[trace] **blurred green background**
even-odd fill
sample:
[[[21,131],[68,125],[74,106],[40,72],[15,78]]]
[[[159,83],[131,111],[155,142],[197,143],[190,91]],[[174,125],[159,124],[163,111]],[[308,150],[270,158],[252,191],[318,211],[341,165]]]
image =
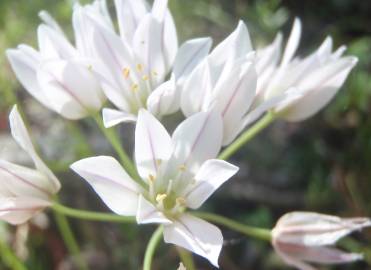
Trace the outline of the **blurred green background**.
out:
[[[299,54],[303,56],[315,49],[328,35],[332,35],[336,47],[346,43],[349,54],[357,55],[359,63],[336,98],[325,110],[309,120],[295,124],[276,122],[248,145],[233,158],[233,162],[242,167],[239,175],[209,200],[204,208],[252,225],[271,228],[279,217],[286,212],[296,210],[308,210],[345,216],[371,216],[371,81],[371,1],[349,0],[295,0],[170,0],[170,7],[176,21],[180,40],[201,36],[212,36],[215,44],[232,31],[240,18],[247,23],[255,46],[259,47],[272,41],[276,33],[282,30],[287,36],[294,17],[301,17],[303,24],[303,35]],[[68,122],[43,108],[29,97],[16,80],[4,55],[5,49],[23,43],[36,45],[36,28],[39,22],[37,15],[39,10],[45,9],[55,16],[67,32],[72,33],[70,21],[72,1],[54,0],[0,0],[0,110],[1,154],[9,153],[20,159],[5,143],[9,141],[7,117],[11,105],[16,102],[21,104],[31,125],[34,136],[53,169],[58,172],[63,185],[61,197],[64,204],[78,208],[107,211],[99,199],[82,180],[68,172],[68,166],[71,162],[94,153],[109,154],[111,150],[92,123],[88,120],[77,123]],[[106,269],[140,269],[145,246],[153,230],[153,226],[116,225],[72,220],[72,224],[86,258],[93,270]],[[74,269],[73,261],[68,255],[50,213],[49,226],[30,225],[26,247],[19,248],[19,235],[22,228],[4,228],[9,234],[1,233],[4,241],[8,240],[24,258],[30,270],[63,269]],[[265,269],[289,269],[278,258],[267,243],[257,242],[225,229],[223,231],[226,241],[220,260],[221,269],[232,270]],[[176,270],[179,260],[173,246],[161,245],[154,262],[154,269]],[[367,263],[357,263],[346,266],[331,267],[323,269],[370,269]],[[129,145],[132,135],[132,126],[121,127],[124,141]],[[199,270],[213,269],[205,260],[195,257]],[[371,239],[371,232],[359,239],[366,248]],[[0,269],[6,269],[0,262]],[[113,0],[108,0],[111,8]]]

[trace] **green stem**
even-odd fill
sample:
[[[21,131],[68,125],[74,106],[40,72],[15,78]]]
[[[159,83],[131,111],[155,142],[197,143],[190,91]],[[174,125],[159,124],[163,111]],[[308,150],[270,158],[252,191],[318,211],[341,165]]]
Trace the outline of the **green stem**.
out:
[[[257,239],[267,241],[271,241],[271,231],[267,229],[259,228],[246,225],[235,221],[225,217],[210,213],[200,212],[194,212],[193,214],[198,217],[224,226],[241,233],[244,234],[249,237],[253,237]]]
[[[159,226],[153,234],[148,244],[146,249],[145,254],[143,265],[143,270],[151,270],[151,267],[154,254],[157,247],[158,246],[162,236],[163,232],[163,227],[161,226]]]
[[[68,221],[64,215],[59,212],[54,211],[54,214],[57,225],[65,243],[70,254],[74,256],[76,258],[79,269],[83,270],[87,270],[88,268],[85,261],[84,260],[81,256],[80,251],[80,249],[75,238],[68,222]]]
[[[222,151],[218,158],[223,160],[227,160],[229,158],[236,152],[244,145],[257,135],[257,134],[265,128],[271,123],[272,123],[275,118],[273,113],[268,112],[267,114],[241,135],[230,145]]]
[[[114,214],[106,213],[102,213],[82,210],[70,208],[65,206],[58,203],[54,203],[51,208],[56,212],[64,215],[70,217],[75,218],[92,221],[108,222],[121,223],[131,223],[135,222],[135,218],[131,217],[127,217]]]
[[[136,168],[124,149],[117,134],[113,128],[105,128],[103,122],[102,118],[98,114],[94,114],[93,117],[100,129],[112,146],[118,155],[123,165],[131,177],[136,180],[140,183],[142,184],[142,181],[140,181],[140,177],[137,172]]]
[[[193,258],[192,254],[186,250],[182,248],[177,248],[178,253],[182,262],[187,270],[194,270],[196,269]]]
[[[27,270],[26,266],[25,266],[13,252],[6,243],[4,243],[1,239],[0,242],[0,255],[2,259],[2,261],[9,269],[16,270]]]

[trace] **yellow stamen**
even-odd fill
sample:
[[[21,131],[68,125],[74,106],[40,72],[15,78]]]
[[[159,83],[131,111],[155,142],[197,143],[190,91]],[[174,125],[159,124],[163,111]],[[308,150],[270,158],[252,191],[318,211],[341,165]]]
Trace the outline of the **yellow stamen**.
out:
[[[137,92],[139,88],[138,84],[132,84],[131,89],[133,92]]]
[[[143,67],[142,64],[137,64],[136,67],[138,71],[138,72],[142,72],[143,71]]]
[[[182,197],[178,197],[176,200],[176,203],[180,206],[185,206],[186,204],[186,199]]]
[[[148,176],[150,181],[153,182],[156,180],[155,176],[152,175],[152,174],[148,174],[150,175]]]
[[[158,167],[159,166],[162,164],[162,160],[160,159],[156,159],[156,163]]]
[[[186,171],[187,168],[186,167],[183,163],[182,165],[180,165],[178,169],[183,172]]]
[[[156,196],[156,200],[158,203],[161,202],[167,198],[167,194],[159,194]]]
[[[156,71],[152,71],[152,75],[154,76],[158,76],[158,73]]]
[[[150,78],[146,75],[143,75],[142,78],[145,82],[146,81]]]
[[[130,69],[128,68],[124,68],[123,70],[123,74],[126,79],[130,76]]]

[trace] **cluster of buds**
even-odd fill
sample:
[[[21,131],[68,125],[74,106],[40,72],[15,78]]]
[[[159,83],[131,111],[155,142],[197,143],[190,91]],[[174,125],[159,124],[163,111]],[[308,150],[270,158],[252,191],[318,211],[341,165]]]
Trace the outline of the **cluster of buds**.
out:
[[[113,212],[123,216],[135,216],[138,224],[155,223],[164,225],[164,240],[187,249],[208,259],[213,265],[218,266],[218,259],[223,243],[222,233],[217,227],[186,212],[189,209],[197,209],[224,183],[237,173],[238,167],[217,158],[222,147],[233,143],[240,133],[266,113],[290,121],[303,120],[315,114],[331,100],[343,84],[358,60],[352,56],[343,56],[345,46],[333,51],[332,38],[327,38],[315,52],[304,58],[295,56],[301,36],[301,22],[296,18],[286,46],[282,49],[282,35],[278,34],[273,43],[264,48],[255,50],[245,23],[241,21],[232,33],[212,49],[212,39],[208,37],[187,40],[179,47],[175,25],[166,0],[154,0],[152,8],[143,0],[114,0],[120,33],[116,31],[105,0],[95,0],[91,5],[74,4],[72,20],[76,43],[70,42],[57,22],[45,10],[39,14],[43,22],[38,29],[38,50],[24,44],[6,52],[14,72],[25,89],[42,104],[67,119],[76,120],[102,113],[106,129],[123,122],[135,122],[135,165],[140,177],[134,179],[113,157],[105,156],[90,157],[73,163],[70,168],[85,179]],[[349,233],[370,226],[370,220],[365,218],[345,219],[312,213],[292,213],[281,218],[272,232],[274,248],[286,263],[303,270],[314,269],[306,262],[329,263],[342,263],[361,259],[360,254],[349,254],[327,247]],[[0,159],[0,219],[15,224],[23,223],[52,203],[53,197],[60,189],[60,183],[36,152],[20,115],[15,106],[10,115],[11,132],[14,138],[33,160],[36,169],[30,169]],[[171,135],[160,121],[162,117],[180,111],[186,116]],[[107,100],[111,102],[112,108],[103,108]]]

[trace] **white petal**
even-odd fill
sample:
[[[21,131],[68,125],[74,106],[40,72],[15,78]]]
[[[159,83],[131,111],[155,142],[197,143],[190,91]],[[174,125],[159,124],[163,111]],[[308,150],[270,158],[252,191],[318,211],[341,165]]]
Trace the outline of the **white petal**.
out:
[[[55,19],[46,11],[45,10],[41,10],[38,15],[45,24],[54,29],[61,34],[64,35],[64,33],[62,29]]]
[[[166,65],[164,57],[164,48],[162,38],[163,24],[157,20],[150,14],[147,14],[142,20],[134,36],[133,44],[133,48],[136,56],[139,61],[139,63],[143,65],[144,73],[149,75],[151,86],[152,88],[156,87],[161,82],[162,82],[166,74]]]
[[[303,89],[307,89],[307,94],[303,96],[303,98],[296,102],[283,113],[283,117],[287,120],[292,121],[301,121],[315,114],[331,101],[334,96],[345,81],[348,75],[357,62],[357,59],[353,57],[346,57],[333,64],[327,65],[310,75],[298,86]]]
[[[123,73],[124,68],[130,70],[132,75],[135,68],[135,62],[131,51],[127,44],[120,39],[115,33],[99,25],[95,25],[93,36],[95,52],[107,69],[101,74],[104,78],[102,86],[105,93],[111,102],[123,111],[130,111],[130,102],[133,97],[131,89],[131,84],[130,80],[126,79]]]
[[[191,171],[193,171],[199,167],[206,160],[216,157],[221,147],[222,137],[222,120],[220,114],[214,111],[209,112],[204,112],[198,113],[186,119],[178,126],[174,132],[172,139],[175,145],[174,152],[174,156],[179,164],[181,164]]]
[[[151,11],[154,17],[155,18],[159,21],[163,21],[165,17],[167,9],[168,0],[154,0],[153,4],[152,11]]]
[[[41,103],[45,106],[50,109],[50,103],[41,89],[36,76],[36,71],[37,67],[41,60],[40,54],[32,48],[26,45],[21,45],[16,49],[7,49],[6,54],[13,70],[15,73],[17,78],[25,89],[35,98]]]
[[[164,57],[166,72],[169,72],[173,65],[177,54],[178,46],[178,42],[177,33],[174,21],[172,16],[169,10],[168,10],[166,14],[164,23],[163,24],[163,31],[162,37],[163,43]]]
[[[60,33],[56,30],[46,25],[41,24],[38,28],[38,43],[41,55],[45,59],[70,59],[76,56],[77,52],[71,44],[64,35]]]
[[[297,18],[296,17],[292,28],[291,33],[286,46],[283,56],[281,64],[281,66],[286,66],[291,60],[295,54],[297,49],[299,45],[301,34],[301,21]]]
[[[86,180],[109,208],[114,212],[120,215],[129,216],[135,216],[137,211],[140,188],[138,184],[127,174],[120,164],[114,158],[106,156],[98,156],[80,160],[74,163],[69,167]]]
[[[248,30],[246,26],[243,21],[240,21],[237,27],[232,34],[231,34],[217,46],[211,53],[209,57],[212,69],[212,72],[214,80],[218,79],[225,63],[227,60],[232,61],[243,57],[247,54],[252,51],[252,47]]]
[[[38,77],[40,84],[48,98],[53,105],[54,109],[63,116],[69,119],[79,119],[87,116],[92,112],[98,111],[101,107],[104,100],[100,85],[93,72],[86,66],[77,62],[58,60],[46,62],[38,71]]]
[[[0,219],[12,224],[13,225],[17,225],[22,224],[29,220],[33,216],[47,207],[51,205],[51,203],[47,201],[35,198],[25,197],[10,197],[8,198],[0,198]]]
[[[212,43],[212,38],[198,38],[196,39],[189,40],[182,44],[178,51],[175,61],[173,71],[180,85],[186,76],[187,77],[194,69],[208,54],[210,50]]]
[[[52,182],[48,179],[46,175],[36,170],[21,166],[8,162],[4,160],[0,160],[0,180],[2,192],[1,193],[10,195],[15,196],[22,196],[33,197],[48,200],[54,193],[55,189]]]
[[[218,259],[223,243],[223,237],[221,231],[215,226],[203,220],[184,213],[171,225],[164,226],[164,241],[167,243],[171,243],[177,245],[208,259],[214,266],[218,267]]]
[[[257,75],[252,63],[244,63],[244,66],[233,69],[229,76],[216,86],[215,90],[216,108],[218,108],[222,116],[224,125],[223,138],[223,145],[227,145],[233,141],[237,135],[240,127],[241,119],[246,113],[249,110],[255,96],[257,81]]]
[[[121,37],[131,43],[132,39],[142,17],[144,17],[147,12],[146,3],[142,0],[115,0],[115,4]]]
[[[173,222],[170,220],[152,204],[148,201],[142,196],[140,196],[139,199],[138,206],[138,210],[136,216],[137,223],[140,224],[156,223],[165,224],[170,224]]]
[[[60,184],[58,180],[55,176],[51,171],[41,159],[37,153],[32,143],[31,139],[24,123],[18,111],[17,106],[14,106],[9,116],[9,120],[11,131],[13,137],[22,148],[26,152],[30,155],[37,169],[38,170],[46,175],[50,181],[48,190],[52,192],[52,193],[56,193],[60,188]]]
[[[184,196],[187,202],[187,206],[193,209],[197,209],[225,182],[230,179],[233,175],[237,173],[238,169],[239,168],[227,162],[220,160],[212,159],[214,160],[208,160],[204,163],[202,165],[194,178],[196,182],[191,187]]]
[[[139,174],[143,179],[147,179],[152,176],[156,177],[158,172],[160,163],[169,159],[173,149],[172,142],[169,134],[159,121],[152,115],[148,112],[142,109],[139,112],[135,133],[135,158]]]
[[[135,115],[131,114],[125,112],[107,108],[104,108],[102,111],[103,121],[105,128],[110,128],[118,124],[125,122],[136,122],[137,118]]]
[[[181,108],[183,113],[188,117],[195,113],[203,111],[205,109],[209,109],[211,102],[211,93],[213,89],[210,72],[209,64],[207,60],[205,60],[197,66],[195,70],[189,76],[184,83],[184,86],[181,93]]]
[[[147,100],[147,107],[150,112],[154,115],[158,116],[162,116],[174,113],[179,110],[180,104],[180,94],[178,90],[180,90],[176,87],[174,75],[170,80],[165,82],[156,88],[150,95]]]

